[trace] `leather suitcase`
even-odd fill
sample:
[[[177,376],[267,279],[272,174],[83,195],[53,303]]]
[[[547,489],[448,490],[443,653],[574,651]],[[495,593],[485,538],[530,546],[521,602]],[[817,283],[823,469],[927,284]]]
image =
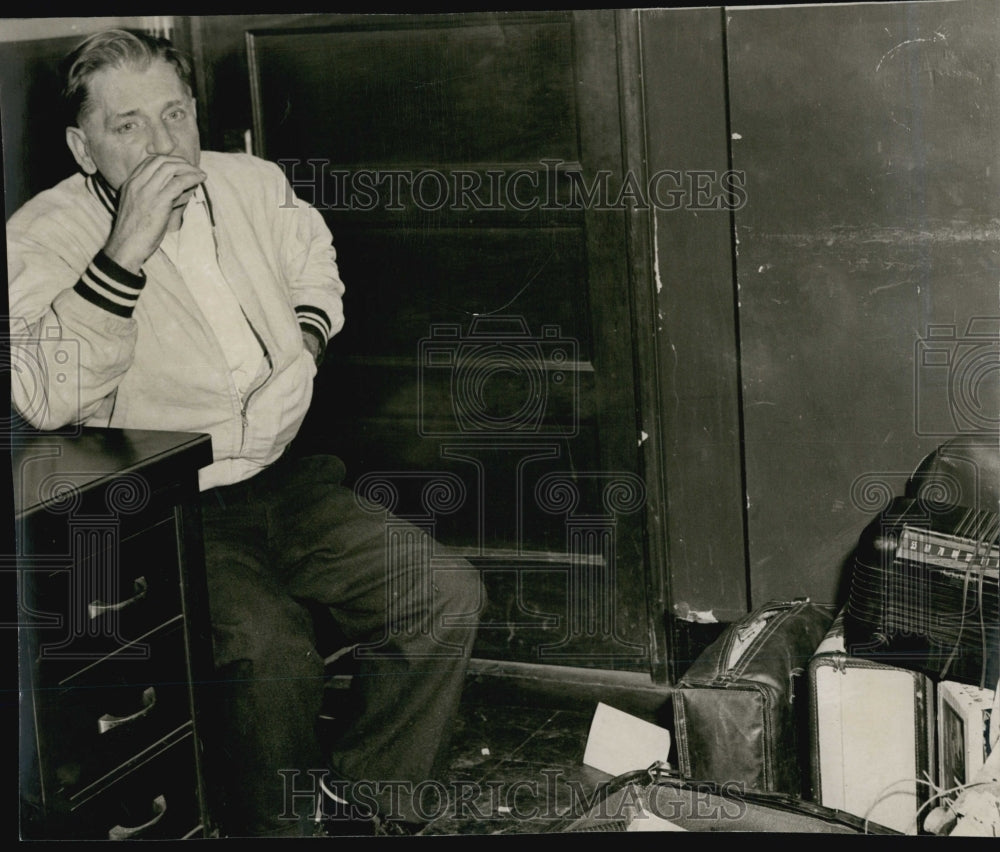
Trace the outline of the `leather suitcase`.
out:
[[[812,655],[833,622],[834,608],[805,601],[773,601],[731,625],[702,653],[676,685],[672,695],[679,768],[683,776],[694,780],[739,785],[743,790],[782,793],[800,797],[808,784],[807,760],[801,755],[808,742],[807,717],[803,712],[807,691],[801,686],[796,696],[795,680],[805,672]]]
[[[900,832],[915,833],[922,806],[933,793],[930,783],[935,777],[935,706],[933,681],[922,673],[850,656],[845,651],[843,617],[840,613],[809,664],[811,766],[814,799],[823,806],[847,812]]]

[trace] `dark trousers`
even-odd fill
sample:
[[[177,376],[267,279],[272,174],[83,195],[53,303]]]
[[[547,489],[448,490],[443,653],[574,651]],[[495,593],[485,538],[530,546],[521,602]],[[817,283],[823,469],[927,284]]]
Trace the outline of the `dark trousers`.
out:
[[[421,813],[412,809],[405,790],[432,778],[459,700],[479,612],[485,603],[479,574],[463,560],[433,556],[434,542],[425,532],[390,515],[363,510],[351,491],[341,485],[345,467],[333,455],[281,460],[249,481],[206,491],[202,499],[207,573],[217,681],[208,691],[206,755],[217,816],[223,835],[262,835],[294,831],[294,819],[312,816],[310,795],[325,769],[327,782],[364,782],[388,815],[418,821]],[[314,611],[331,614],[347,644],[354,644],[358,667],[352,683],[354,716],[342,723],[329,754],[321,748],[316,726],[324,689],[324,657],[315,646]],[[396,787],[393,800],[378,794]]]

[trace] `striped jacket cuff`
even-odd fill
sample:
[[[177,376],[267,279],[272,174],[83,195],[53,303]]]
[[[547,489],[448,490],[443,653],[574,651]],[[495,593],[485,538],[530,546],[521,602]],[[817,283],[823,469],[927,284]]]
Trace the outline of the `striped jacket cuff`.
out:
[[[324,346],[331,339],[332,325],[328,316],[323,310],[311,306],[301,305],[294,308],[300,325],[303,329],[318,334]]]
[[[332,334],[332,325],[327,313],[320,309],[312,306],[300,305],[295,308],[296,315],[302,330],[311,332],[319,338],[324,349]]]
[[[93,259],[76,284],[74,290],[85,299],[111,313],[126,318],[131,317],[146,281],[145,275],[141,273],[137,275],[123,268],[100,251]]]

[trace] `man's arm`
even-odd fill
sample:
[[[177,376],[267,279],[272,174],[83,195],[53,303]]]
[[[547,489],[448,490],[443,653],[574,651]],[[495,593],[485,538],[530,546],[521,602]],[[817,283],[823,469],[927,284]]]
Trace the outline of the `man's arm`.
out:
[[[267,167],[274,185],[273,224],[278,231],[281,259],[292,302],[301,328],[304,344],[317,363],[321,363],[328,341],[343,328],[344,318],[342,296],[346,289],[340,278],[332,236],[321,215],[315,208],[295,196],[284,174],[278,166],[268,163]]]
[[[12,402],[20,415],[38,429],[49,430],[88,420],[106,404],[110,416],[110,401],[122,377],[132,364],[137,334],[133,312],[146,283],[141,267],[159,246],[172,214],[175,199],[204,179],[204,173],[179,158],[158,156],[143,161],[121,188],[118,212],[106,242],[92,258],[79,254],[81,245],[92,239],[92,233],[72,215],[50,216],[15,215],[8,225],[8,276],[11,320]]]
[[[136,339],[136,323],[131,314],[146,281],[140,276],[133,276],[99,251],[90,261],[72,258],[64,245],[74,242],[63,233],[42,242],[27,235],[14,219],[8,229],[8,265],[11,323],[11,401],[20,415],[37,429],[49,430],[88,420],[108,400],[132,362]]]

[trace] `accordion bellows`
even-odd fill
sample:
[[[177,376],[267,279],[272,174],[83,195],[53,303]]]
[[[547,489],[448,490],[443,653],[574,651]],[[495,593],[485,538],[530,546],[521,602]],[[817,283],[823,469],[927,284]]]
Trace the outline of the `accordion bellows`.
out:
[[[1000,516],[997,512],[998,445],[993,438],[976,440],[965,438],[944,445],[917,469],[906,495],[895,499],[863,532],[856,549],[845,617],[845,638],[848,654],[922,672],[937,680],[952,680],[981,687],[996,684],[1000,673]]]

